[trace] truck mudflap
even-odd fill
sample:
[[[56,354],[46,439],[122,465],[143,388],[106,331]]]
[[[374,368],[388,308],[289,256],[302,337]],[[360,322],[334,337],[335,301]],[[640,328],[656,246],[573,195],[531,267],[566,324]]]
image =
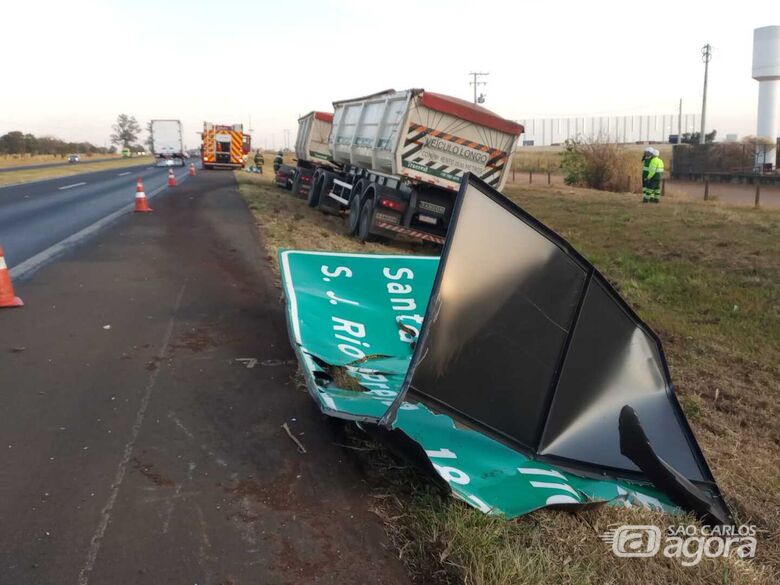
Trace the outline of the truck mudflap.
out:
[[[442,245],[445,243],[445,238],[441,236],[436,235],[391,223],[375,219],[374,224],[377,228],[405,235],[410,237],[432,242]]]
[[[731,524],[731,515],[676,399],[661,343],[598,271],[566,241],[477,178],[467,175],[459,192],[442,258],[281,250],[280,261],[292,345],[302,365],[309,392],[324,413],[402,434],[455,496],[485,513],[516,517],[542,507],[575,509],[602,505],[637,506],[670,512],[688,510],[710,524]]]

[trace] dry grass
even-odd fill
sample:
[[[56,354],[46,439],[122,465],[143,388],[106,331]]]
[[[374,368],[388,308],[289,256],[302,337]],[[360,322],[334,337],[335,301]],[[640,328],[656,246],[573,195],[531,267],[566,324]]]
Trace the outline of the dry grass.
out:
[[[543,171],[560,172],[561,166],[561,155],[564,149],[557,147],[522,147],[515,152],[512,161],[512,168],[516,171]]]
[[[550,171],[554,173],[561,173],[561,165],[562,153],[566,149],[562,146],[551,146],[547,147],[536,146],[532,147],[519,147],[513,156],[512,167],[516,172],[524,171],[545,172]],[[620,145],[621,149],[627,152],[630,159],[635,166],[642,167],[638,162],[641,158],[641,154],[646,145],[627,144],[629,145]],[[658,148],[665,163],[667,171],[671,171],[672,159],[672,145],[657,145],[653,147]],[[637,185],[635,180],[632,185]]]
[[[22,169],[0,173],[0,185],[7,185],[54,178],[76,175],[89,172],[147,164],[152,164],[153,159],[150,155],[145,157],[119,158],[115,160],[89,163],[84,162],[62,166],[38,169],[32,169],[26,170]]]
[[[239,171],[235,173],[241,190],[262,229],[269,255],[275,272],[279,274],[277,252],[278,248],[287,248],[309,250],[346,251],[359,251],[377,253],[398,253],[417,254],[430,253],[431,249],[420,244],[412,243],[407,244],[376,242],[362,243],[347,235],[344,218],[336,215],[325,215],[318,211],[308,207],[304,199],[291,196],[290,192],[277,187],[272,182],[273,170],[266,157],[264,175],[255,174]]]
[[[660,526],[681,521],[651,513],[608,508],[575,514],[541,511],[510,522],[483,514],[440,494],[430,483],[409,470],[401,471],[383,450],[373,447],[367,460],[375,474],[377,509],[419,584],[511,585],[528,583],[615,584],[776,584],[780,579],[780,431],[778,416],[780,369],[780,213],[666,198],[660,206],[641,206],[637,197],[571,188],[536,189],[511,186],[506,195],[566,237],[588,256],[607,276],[664,341],[678,395],[696,435],[739,522],[758,525],[758,557],[751,562],[736,559],[704,561],[688,569],[674,559],[616,559],[596,536],[612,523],[652,523]],[[238,173],[241,189],[265,234],[268,253],[276,263],[276,247],[399,253],[429,252],[419,245],[363,244],[345,235],[342,219],[312,211],[304,201],[270,185],[270,179]]]

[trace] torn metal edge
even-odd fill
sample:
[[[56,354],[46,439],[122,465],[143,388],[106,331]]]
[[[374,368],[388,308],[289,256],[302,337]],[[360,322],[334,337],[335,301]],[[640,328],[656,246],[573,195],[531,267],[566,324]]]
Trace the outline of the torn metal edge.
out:
[[[348,257],[365,256],[365,254],[291,250],[279,248],[278,255],[281,275],[286,306],[287,306],[286,315],[288,335],[292,347],[298,360],[299,366],[302,371],[308,392],[314,400],[323,414],[339,419],[359,422],[378,423],[381,417],[375,417],[367,415],[355,415],[346,413],[328,405],[327,402],[330,397],[322,391],[311,372],[313,361],[308,352],[303,348],[297,321],[297,302],[288,260],[288,256],[293,253],[329,256],[344,256]],[[379,257],[394,255],[375,255]]]

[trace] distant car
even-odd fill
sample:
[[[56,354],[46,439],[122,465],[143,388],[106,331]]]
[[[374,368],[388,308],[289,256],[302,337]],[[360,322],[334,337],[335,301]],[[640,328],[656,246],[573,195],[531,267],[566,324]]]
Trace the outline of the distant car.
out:
[[[80,162],[80,158],[79,155],[75,154],[72,154],[68,156],[68,162],[71,163],[76,163]]]

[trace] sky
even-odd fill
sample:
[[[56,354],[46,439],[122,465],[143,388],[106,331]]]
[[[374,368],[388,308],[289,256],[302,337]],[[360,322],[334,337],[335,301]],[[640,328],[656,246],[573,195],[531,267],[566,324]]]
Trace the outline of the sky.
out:
[[[487,71],[484,105],[505,118],[519,120],[544,117],[629,115],[676,113],[680,97],[686,112],[700,112],[703,75],[701,45],[711,43],[707,129],[742,135],[755,134],[758,83],[750,78],[753,28],[780,24],[778,0],[756,0],[724,10],[711,2],[658,0],[651,2],[523,2],[519,0],[278,0],[50,1],[2,2],[0,48],[4,56],[0,86],[0,134],[13,130],[110,145],[111,126],[120,112],[135,116],[143,127],[149,119],[181,119],[188,148],[197,147],[203,122],[252,124],[254,146],[282,147],[286,129],[294,139],[298,117],[312,110],[332,111],[331,102],[391,89],[418,87],[471,100],[470,71]]]

